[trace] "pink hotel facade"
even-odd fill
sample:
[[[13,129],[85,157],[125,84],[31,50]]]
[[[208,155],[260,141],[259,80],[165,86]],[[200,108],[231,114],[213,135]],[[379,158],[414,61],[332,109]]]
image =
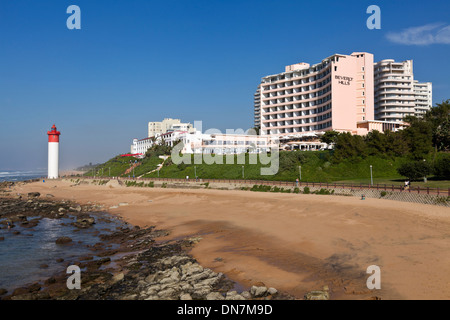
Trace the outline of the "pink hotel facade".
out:
[[[366,52],[355,52],[349,55],[335,54],[312,66],[307,63],[302,63],[286,66],[284,73],[263,77],[255,96],[255,124],[260,124],[261,135],[300,136],[306,133],[321,132],[332,130],[357,134],[365,134],[374,128],[384,128],[390,124],[374,120],[374,55]]]

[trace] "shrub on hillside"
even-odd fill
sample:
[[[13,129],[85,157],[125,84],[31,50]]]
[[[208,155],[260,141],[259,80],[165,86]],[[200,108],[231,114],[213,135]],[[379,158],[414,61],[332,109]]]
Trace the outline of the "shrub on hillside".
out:
[[[367,146],[363,137],[358,135],[353,135],[347,132],[338,135],[335,140],[335,146],[334,150],[333,157],[334,162],[338,162],[342,161],[346,159],[356,161],[367,156],[368,150]]]
[[[450,155],[446,155],[446,156],[440,159],[436,160],[436,161],[434,165],[434,175],[442,179],[450,179]]]
[[[298,165],[304,163],[306,159],[304,154],[300,151],[290,151],[286,152],[280,152],[279,159],[279,170],[282,171],[289,171],[294,170],[294,171],[298,169]]]
[[[152,157],[157,157],[161,155],[170,155],[172,150],[172,147],[169,146],[164,144],[155,144],[149,149],[148,149],[145,155],[145,157],[149,158]]]
[[[432,170],[431,171],[431,167],[429,163],[425,161],[408,161],[410,162],[406,162],[399,166],[397,170],[399,174],[406,177],[411,180],[417,180],[422,178],[430,174]]]

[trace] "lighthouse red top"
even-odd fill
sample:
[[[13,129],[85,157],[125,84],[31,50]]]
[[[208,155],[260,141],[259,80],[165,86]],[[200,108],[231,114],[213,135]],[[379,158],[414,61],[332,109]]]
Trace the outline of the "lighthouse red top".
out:
[[[48,142],[59,142],[59,135],[62,134],[58,131],[57,130],[55,124],[54,124],[51,129],[52,130],[47,132],[48,136]]]

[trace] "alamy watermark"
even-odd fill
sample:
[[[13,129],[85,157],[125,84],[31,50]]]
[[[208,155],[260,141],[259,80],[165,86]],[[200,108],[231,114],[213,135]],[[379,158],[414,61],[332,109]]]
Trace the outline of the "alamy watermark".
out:
[[[177,165],[182,164],[206,164],[210,165],[215,164],[261,164],[260,175],[274,175],[278,173],[279,167],[279,142],[278,137],[259,135],[258,136],[253,128],[246,131],[239,129],[227,129],[225,134],[216,128],[209,129],[202,133],[202,121],[194,121],[194,128],[199,131],[199,135],[192,135],[192,138],[188,142],[187,137],[191,138],[189,134],[186,135],[185,141],[178,141],[173,147],[171,154],[172,162]],[[247,159],[248,154],[248,163],[246,163]]]
[[[68,277],[68,278],[66,282],[67,288],[70,290],[77,289],[81,289],[81,271],[79,266],[74,265],[70,265],[67,269],[66,273],[72,275]]]
[[[375,265],[372,265],[367,268],[366,273],[372,275],[368,277],[368,278],[366,282],[367,288],[371,290],[374,289],[381,289],[381,271],[380,267]]]
[[[367,8],[366,13],[372,15],[367,19],[366,24],[366,25],[369,30],[377,29],[381,29],[381,10],[379,6],[375,5],[371,5]]]
[[[71,5],[67,8],[66,13],[68,14],[72,14],[67,18],[66,25],[69,30],[77,29],[81,29],[81,10],[79,6],[75,5]]]

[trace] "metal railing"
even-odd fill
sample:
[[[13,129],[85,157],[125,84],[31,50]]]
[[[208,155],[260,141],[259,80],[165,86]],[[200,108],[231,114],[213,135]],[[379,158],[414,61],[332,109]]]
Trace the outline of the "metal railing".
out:
[[[299,181],[298,184],[294,181],[281,181],[259,180],[237,179],[200,179],[164,178],[139,178],[116,177],[113,179],[125,181],[129,180],[146,182],[151,181],[173,182],[196,183],[225,183],[238,184],[259,185],[296,187],[315,187],[329,189],[339,189],[337,188],[356,190],[373,190],[391,192],[406,192],[411,193],[450,196],[450,188],[441,188],[419,187],[421,186],[405,188],[401,185],[377,184],[369,185],[371,184],[341,183],[307,182],[303,182]],[[79,179],[102,180],[112,179],[114,178],[101,176],[95,177],[84,177],[70,176],[65,178]]]

